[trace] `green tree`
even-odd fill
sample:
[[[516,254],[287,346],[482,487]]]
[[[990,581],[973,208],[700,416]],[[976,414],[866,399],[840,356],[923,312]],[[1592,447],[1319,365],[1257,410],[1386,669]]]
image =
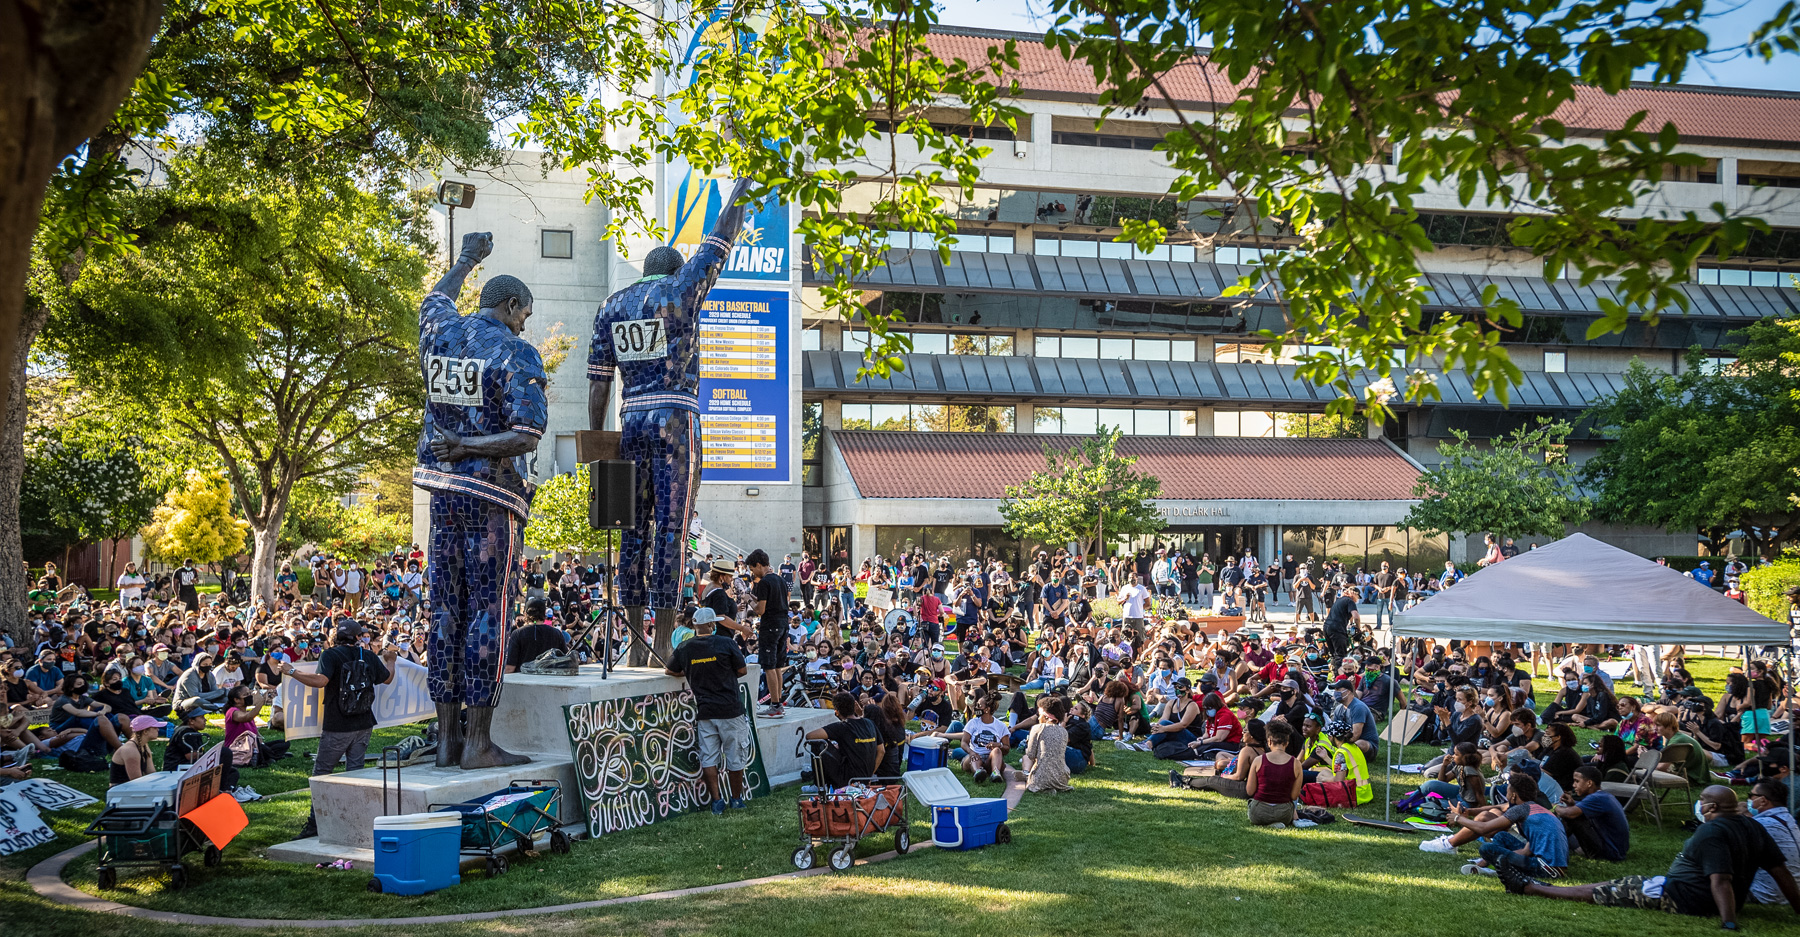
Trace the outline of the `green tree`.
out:
[[[1629,314],[1688,308],[1679,286],[1702,254],[1728,254],[1764,223],[1716,204],[1706,212],[1636,214],[1669,166],[1697,166],[1700,156],[1677,152],[1678,128],[1649,125],[1642,112],[1604,135],[1570,133],[1562,110],[1581,94],[1618,95],[1639,75],[1658,83],[1679,82],[1693,57],[1709,52],[1701,0],[1607,0],[1578,4],[1454,0],[1422,6],[1358,0],[1320,4],[1049,0],[1048,51],[1091,73],[1099,93],[1098,121],[1154,113],[1169,129],[1155,146],[1175,172],[1168,194],[1180,213],[1113,204],[1099,221],[1143,248],[1172,238],[1201,242],[1226,238],[1279,247],[1233,289],[1278,301],[1288,329],[1266,336],[1298,347],[1296,376],[1337,393],[1330,412],[1384,411],[1388,399],[1366,387],[1368,367],[1385,372],[1397,346],[1409,361],[1440,360],[1501,400],[1521,377],[1499,339],[1522,321],[1519,306],[1490,289],[1470,315],[1425,316],[1429,287],[1418,258],[1433,248],[1416,203],[1430,193],[1448,191],[1467,211],[1525,211],[1507,225],[1505,241],[1541,256],[1546,278],[1571,268],[1582,283],[1605,276],[1618,300],[1604,300],[1593,334],[1622,330]],[[825,306],[866,323],[875,340],[869,370],[899,368],[906,340],[886,328],[900,312],[865,309],[857,278],[884,262],[889,230],[929,232],[948,263],[961,204],[973,200],[988,146],[943,121],[950,110],[968,124],[1021,130],[1016,84],[1043,60],[1019,54],[1022,41],[994,39],[982,53],[945,56],[926,40],[943,6],[906,0],[827,0],[802,7],[770,0],[744,0],[731,8],[738,17],[767,16],[760,42],[747,43],[731,29],[705,33],[696,81],[675,95],[692,122],[668,131],[665,144],[705,168],[724,166],[798,202]],[[1739,52],[1769,57],[1796,49],[1796,6],[1785,3]],[[1398,392],[1409,400],[1437,398],[1435,383],[1409,380]],[[554,152],[570,151],[553,132],[545,134]],[[1196,83],[1213,89],[1209,99],[1194,101]]]
[[[1490,532],[1503,537],[1535,536],[1563,537],[1567,526],[1585,521],[1591,507],[1580,495],[1575,483],[1578,471],[1567,462],[1565,441],[1572,427],[1563,422],[1542,422],[1536,427],[1519,429],[1485,447],[1471,443],[1467,433],[1452,429],[1456,441],[1439,445],[1442,462],[1419,475],[1413,495],[1420,500],[1396,527],[1423,531],[1428,535]]]
[[[1116,453],[1117,444],[1124,434],[1120,428],[1100,426],[1096,436],[1081,440],[1064,452],[1044,446],[1046,469],[1033,474],[1024,485],[1006,487],[1006,498],[999,507],[1009,536],[1049,543],[1077,543],[1084,554],[1105,545],[1102,541],[1155,532],[1166,526],[1151,502],[1161,496],[1159,479],[1133,469],[1137,459]]]
[[[34,433],[27,443],[27,484],[42,501],[52,524],[73,534],[75,543],[99,543],[107,545],[132,536],[150,521],[161,494],[140,461],[142,441],[129,436],[100,441],[47,429]],[[111,560],[115,551],[105,549],[106,565],[98,572],[103,587],[112,582]]]
[[[180,157],[168,165],[166,182],[126,200],[127,219],[142,231],[137,250],[88,261],[61,302],[68,312],[43,339],[44,348],[80,382],[163,415],[172,431],[200,442],[223,468],[255,539],[251,580],[258,595],[272,596],[282,521],[296,484],[314,479],[333,492],[348,490],[366,467],[405,457],[418,440],[420,395],[416,361],[416,297],[427,271],[428,246],[406,203],[357,189],[347,180],[292,181],[243,164],[232,154],[210,152]]]
[[[318,544],[326,551],[337,556],[354,558],[366,562],[378,556],[387,556],[396,546],[410,543],[412,539],[412,527],[410,514],[404,517],[380,511],[373,502],[364,502],[354,506],[338,508],[340,524]]]
[[[152,521],[143,531],[147,552],[165,562],[178,563],[189,557],[202,564],[214,564],[244,552],[249,524],[233,514],[234,498],[232,488],[220,472],[189,471],[180,487],[170,490],[154,511]]]
[[[1591,410],[1591,418],[1612,440],[1584,465],[1584,482],[1596,493],[1597,513],[1604,520],[1703,531],[1717,544],[1732,531],[1744,531],[1765,555],[1777,555],[1800,534],[1800,420],[1800,315],[1759,321],[1736,335],[1727,349],[1738,356],[1727,368],[1709,368],[1698,349],[1691,350],[1683,373],[1669,376],[1635,364],[1625,377],[1624,389]]]
[[[1800,557],[1791,555],[1775,561],[1768,566],[1753,566],[1740,577],[1747,604],[1753,609],[1777,621],[1788,621],[1792,604],[1786,594],[1786,590],[1800,585]]]
[[[523,535],[525,545],[546,552],[595,553],[607,550],[606,535],[589,526],[590,479],[587,464],[579,464],[575,471],[556,475],[538,487],[533,497],[531,515]]]
[[[0,382],[0,597],[0,625],[20,636],[26,626],[16,507],[21,475],[25,364],[41,331],[57,331],[67,292],[87,264],[130,253],[153,231],[133,208],[141,187],[186,145],[235,156],[276,176],[299,180],[358,180],[372,191],[394,194],[448,165],[472,176],[500,164],[503,127],[519,127],[534,113],[576,107],[597,128],[656,121],[664,111],[638,95],[603,98],[598,87],[645,88],[668,66],[675,22],[647,16],[629,5],[567,0],[487,0],[449,4],[427,0],[327,0],[299,5],[278,0],[124,0],[102,3],[46,1],[0,7],[0,57],[11,65],[0,78],[0,264],[0,365],[7,366],[10,383]],[[648,145],[618,150],[604,132],[584,144],[594,195],[607,202],[615,225],[643,217],[654,180],[642,172],[612,173],[612,167],[646,165]]]

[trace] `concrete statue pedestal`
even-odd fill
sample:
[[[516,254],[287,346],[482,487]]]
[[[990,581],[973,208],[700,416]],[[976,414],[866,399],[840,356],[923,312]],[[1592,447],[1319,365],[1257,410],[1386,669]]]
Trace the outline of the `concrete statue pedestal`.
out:
[[[426,812],[430,805],[462,802],[508,786],[513,780],[554,780],[564,788],[560,820],[571,836],[585,833],[583,811],[564,713],[564,706],[682,690],[686,683],[655,668],[617,667],[603,680],[599,665],[585,665],[576,676],[507,674],[492,723],[493,739],[507,750],[532,757],[526,765],[465,771],[459,768],[438,768],[428,762],[400,769],[398,785],[389,771],[386,802],[383,806],[383,773],[378,767],[311,778],[310,787],[319,836],[270,846],[267,858],[308,864],[348,858],[360,868],[372,867],[372,820],[379,815]],[[798,742],[806,733],[836,719],[830,710],[790,710],[780,719],[756,719],[758,743],[771,786],[792,783],[811,762]],[[743,679],[754,695],[761,682],[760,669],[752,665]]]

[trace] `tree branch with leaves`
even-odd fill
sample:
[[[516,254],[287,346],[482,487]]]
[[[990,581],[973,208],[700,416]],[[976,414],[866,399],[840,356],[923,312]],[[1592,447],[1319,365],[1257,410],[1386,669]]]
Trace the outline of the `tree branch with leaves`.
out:
[[[999,507],[1008,534],[1021,539],[1051,544],[1075,543],[1084,555],[1095,549],[1104,549],[1103,537],[1107,541],[1158,532],[1167,525],[1151,503],[1161,496],[1159,479],[1134,469],[1137,459],[1117,453],[1117,444],[1124,435],[1121,428],[1100,426],[1096,436],[1082,439],[1065,451],[1044,446],[1045,469],[1035,473],[1022,485],[1006,487],[1006,498]]]

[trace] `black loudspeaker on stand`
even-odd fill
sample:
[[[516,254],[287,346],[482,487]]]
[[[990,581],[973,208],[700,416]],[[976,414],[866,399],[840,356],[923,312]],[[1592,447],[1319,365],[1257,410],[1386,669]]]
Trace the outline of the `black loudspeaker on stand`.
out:
[[[600,460],[589,463],[590,483],[590,527],[599,530],[622,530],[632,525],[635,512],[635,464],[627,460]]]
[[[609,531],[608,566],[616,554],[616,532],[633,524],[635,512],[635,464],[627,460],[597,460],[588,463],[590,483],[590,525],[593,529]],[[608,568],[603,579],[605,594],[600,612],[581,639],[592,650],[595,629],[603,646],[600,650],[603,679],[610,676],[616,639],[615,626],[621,627],[629,634],[631,629],[622,609],[616,603],[616,568]],[[641,634],[634,638],[642,641]]]

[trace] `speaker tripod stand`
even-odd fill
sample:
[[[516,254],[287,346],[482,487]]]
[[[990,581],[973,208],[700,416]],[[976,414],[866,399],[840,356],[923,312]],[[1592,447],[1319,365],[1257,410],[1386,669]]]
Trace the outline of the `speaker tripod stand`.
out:
[[[632,628],[625,608],[616,604],[616,570],[611,562],[617,534],[616,530],[608,530],[608,563],[603,573],[601,602],[595,609],[589,620],[572,635],[571,646],[578,651],[584,651],[602,664],[602,679],[609,678],[618,652],[629,649],[632,641],[640,642],[654,663],[666,666],[665,662],[639,628]],[[624,649],[619,648],[619,637],[622,633],[626,639]]]

